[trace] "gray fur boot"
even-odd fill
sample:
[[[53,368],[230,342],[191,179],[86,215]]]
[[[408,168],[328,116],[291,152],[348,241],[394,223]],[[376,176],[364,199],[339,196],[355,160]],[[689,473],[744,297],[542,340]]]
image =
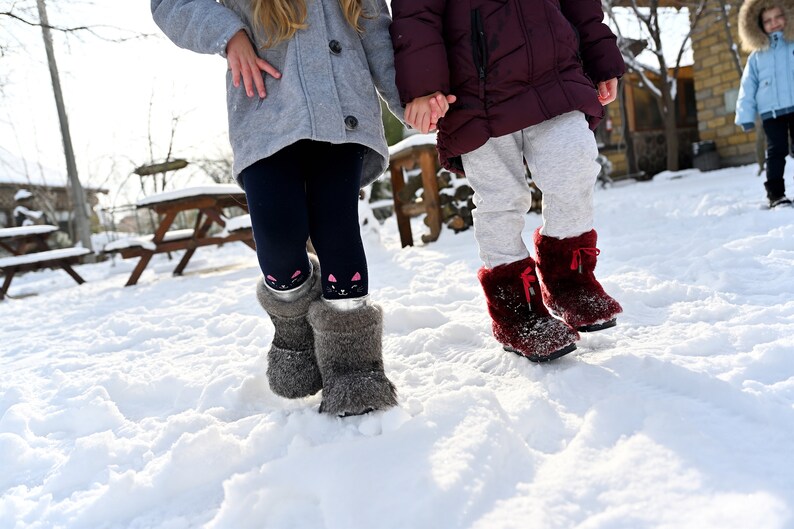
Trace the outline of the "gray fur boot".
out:
[[[316,354],[323,382],[321,412],[339,416],[360,415],[371,411],[387,409],[397,404],[395,388],[385,375],[382,356],[382,311],[380,307],[363,303],[359,306],[348,310],[337,309],[329,302],[321,300],[311,304],[308,319],[314,331]]]
[[[278,395],[287,398],[299,398],[315,394],[322,388],[322,381],[315,356],[313,332],[307,320],[307,313],[312,302],[319,299],[321,292],[320,269],[319,263],[315,257],[310,255],[313,271],[311,277],[300,287],[306,289],[297,293],[297,298],[290,300],[285,299],[283,293],[277,293],[267,287],[261,278],[257,285],[257,298],[272,320],[275,330],[273,341],[267,355],[268,359],[267,376],[271,390]]]

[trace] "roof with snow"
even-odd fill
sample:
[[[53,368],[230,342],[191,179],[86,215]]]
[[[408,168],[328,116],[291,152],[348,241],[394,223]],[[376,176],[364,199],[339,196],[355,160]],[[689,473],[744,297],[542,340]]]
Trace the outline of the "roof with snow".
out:
[[[46,166],[41,163],[27,160],[0,145],[0,184],[6,184],[28,186],[65,187],[69,184],[66,174],[59,170]],[[100,190],[83,182],[82,182],[85,189]]]

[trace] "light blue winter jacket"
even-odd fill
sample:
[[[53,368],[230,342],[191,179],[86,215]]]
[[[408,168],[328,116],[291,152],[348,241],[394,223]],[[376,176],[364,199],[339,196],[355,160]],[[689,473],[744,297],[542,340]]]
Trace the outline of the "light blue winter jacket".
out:
[[[229,133],[234,156],[234,174],[241,186],[240,171],[303,138],[337,144],[353,142],[370,148],[365,156],[361,186],[369,184],[384,172],[388,164],[388,150],[381,119],[380,94],[397,117],[402,119],[403,111],[395,85],[393,50],[389,33],[390,15],[384,0],[365,1],[367,17],[360,20],[365,32],[360,35],[346,22],[338,0],[307,0],[307,28],[299,31],[289,40],[264,50],[265,35],[253,29],[250,0],[150,0],[154,21],[177,46],[201,53],[224,55],[228,41],[241,29],[247,32],[260,56],[283,74],[279,80],[265,74],[266,98],[260,102],[258,97],[248,98],[243,87],[233,87],[231,72],[226,74]]]
[[[785,39],[782,31],[769,34],[769,47],[753,51],[749,57],[743,73],[736,108],[735,123],[748,131],[754,127],[756,115],[760,115],[762,120],[794,113],[794,42]]]

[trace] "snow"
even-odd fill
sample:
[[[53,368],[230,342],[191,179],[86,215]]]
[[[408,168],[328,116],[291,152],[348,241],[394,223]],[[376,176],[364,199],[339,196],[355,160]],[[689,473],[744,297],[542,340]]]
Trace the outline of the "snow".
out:
[[[197,196],[208,195],[235,195],[243,193],[242,189],[235,184],[215,184],[185,188],[153,194],[137,201],[136,205],[140,207],[152,204],[161,203]]]
[[[134,247],[140,247],[152,251],[156,250],[156,246],[152,241],[154,236],[150,234],[148,235],[123,237],[107,243],[102,248],[102,252],[112,252]],[[192,237],[194,232],[192,228],[173,230],[166,232],[163,238],[163,242],[168,242]]]
[[[25,189],[18,189],[14,196],[14,200],[17,201],[22,200],[33,197],[32,193]]]
[[[35,221],[40,220],[45,214],[41,211],[37,210],[33,210],[21,205],[19,205],[14,208],[13,212],[13,216],[15,219],[19,216],[24,216],[23,226],[33,225]]]
[[[265,355],[274,329],[255,301],[254,286],[259,274],[254,253],[240,243],[199,249],[182,277],[173,277],[167,255],[155,255],[137,287],[123,288],[136,259],[76,266],[88,283],[79,286],[60,270],[29,273],[15,279],[10,298],[0,304],[2,382],[0,396],[0,528],[458,529],[567,528],[596,529],[786,529],[794,527],[794,299],[794,209],[762,210],[763,187],[752,166],[703,173],[692,170],[658,175],[651,182],[622,182],[596,192],[600,256],[597,276],[625,308],[616,328],[583,336],[577,351],[550,364],[535,364],[503,350],[493,338],[476,272],[480,264],[471,230],[457,234],[445,229],[437,242],[401,249],[394,216],[377,231],[369,223],[364,236],[369,259],[371,295],[385,310],[384,355],[386,372],[399,389],[399,408],[346,420],[318,414],[320,395],[294,401],[278,398],[267,388]],[[524,235],[529,240],[541,217],[530,213]],[[417,242],[426,229],[418,218],[412,223]]]
[[[90,249],[78,247],[56,249],[39,252],[30,253],[22,255],[0,258],[0,268],[15,266],[46,261],[80,256],[92,253]]]
[[[427,145],[436,146],[436,132],[427,134],[421,134],[419,133],[410,135],[399,142],[389,147],[389,155],[393,156],[398,153],[408,150],[414,147]]]
[[[53,232],[59,229],[57,226],[49,225],[30,225],[26,226],[23,226],[7,228],[0,228],[0,239],[4,239],[14,237],[19,237],[38,234],[44,234]]]
[[[4,183],[25,185],[48,186],[62,187],[67,185],[67,179],[63,172],[25,160],[15,152],[10,151],[2,146],[0,146],[0,183]]]
[[[250,215],[248,214],[245,214],[225,219],[225,228],[226,232],[230,233],[241,230],[248,229],[252,227]]]

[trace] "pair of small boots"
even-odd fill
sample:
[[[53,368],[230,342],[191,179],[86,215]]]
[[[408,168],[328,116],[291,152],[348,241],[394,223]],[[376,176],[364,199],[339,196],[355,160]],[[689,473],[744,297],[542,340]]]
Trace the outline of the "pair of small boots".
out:
[[[537,262],[530,257],[489,269],[481,268],[478,277],[483,287],[495,337],[509,351],[516,352],[535,362],[550,361],[573,351],[580,332],[590,332],[611,327],[616,324],[616,315],[623,311],[618,302],[608,295],[593,275],[599,251],[596,247],[597,236],[595,229],[576,237],[561,239],[541,235],[539,228],[534,234]],[[552,316],[550,310],[558,317]]]
[[[338,309],[321,297],[320,263],[312,255],[313,272],[309,279],[297,289],[286,294],[272,291],[261,279],[257,286],[257,298],[270,317],[275,328],[274,338],[268,354],[267,376],[271,390],[282,397],[294,399],[312,395],[323,389],[320,412],[341,416],[359,415],[397,405],[395,388],[385,375],[382,357],[382,309],[362,300],[349,309]]]

